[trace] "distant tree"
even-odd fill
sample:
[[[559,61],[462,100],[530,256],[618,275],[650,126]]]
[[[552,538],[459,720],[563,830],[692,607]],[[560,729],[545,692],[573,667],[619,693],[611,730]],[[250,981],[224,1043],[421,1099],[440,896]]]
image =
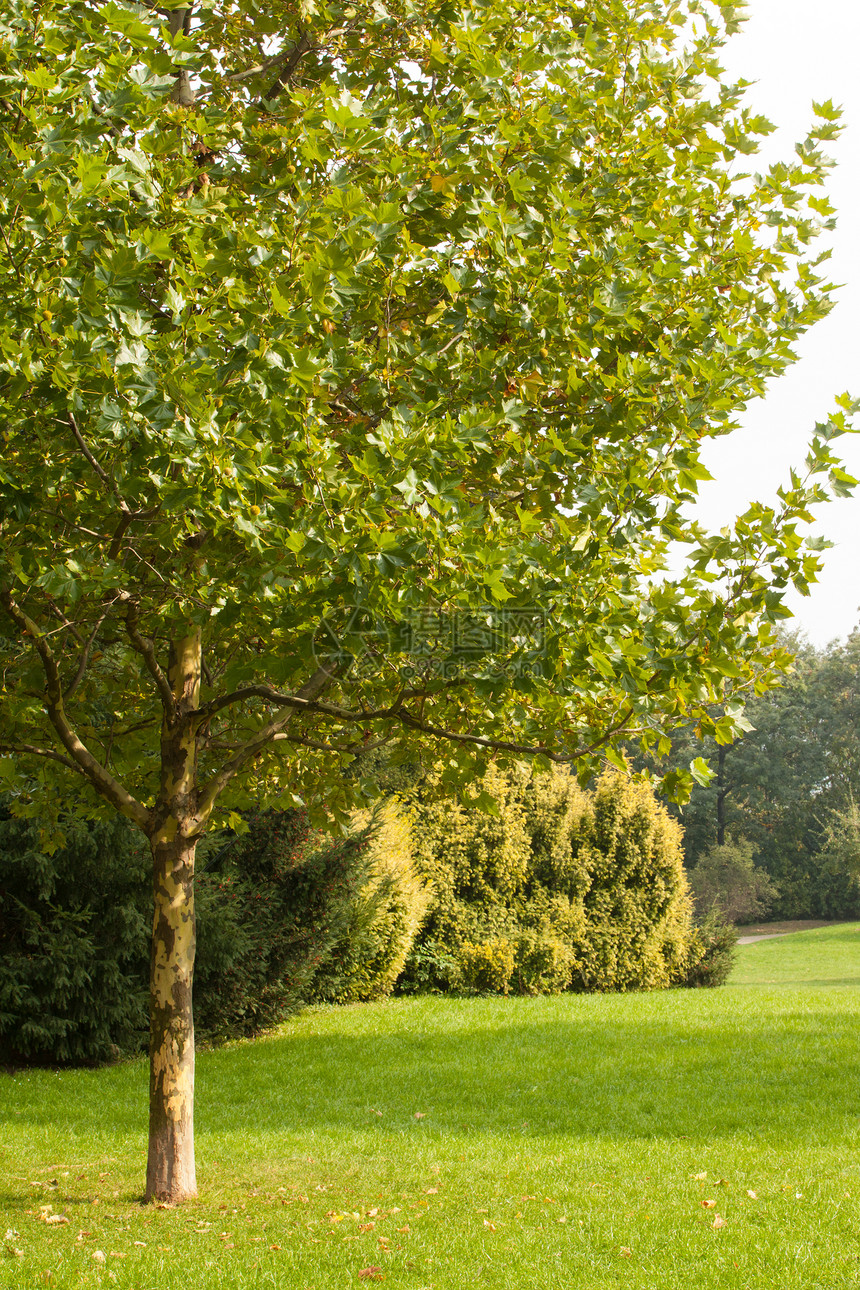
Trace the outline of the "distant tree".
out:
[[[768,914],[778,894],[777,890],[765,871],[754,864],[752,845],[748,841],[726,835],[723,842],[711,847],[698,857],[695,867],[689,873],[689,879],[695,902],[696,914],[702,920],[715,910],[731,923],[742,924],[758,921]]]
[[[766,869],[780,890],[772,911],[780,917],[829,917],[859,912],[858,891],[847,866],[835,863],[830,829],[850,817],[851,804],[860,797],[860,632],[819,651],[793,637],[783,637],[785,645],[797,651],[793,670],[780,687],[750,700],[744,713],[752,729],[728,743],[718,744],[712,736],[698,737],[692,725],[674,733],[671,757],[653,764],[660,773],[700,757],[716,772],[710,784],[696,785],[680,816],[685,828],[685,856],[691,868],[730,832],[746,838],[752,845],[756,863]]]
[[[0,748],[17,809],[60,824],[64,812],[123,812],[147,836],[154,864],[148,1196],[176,1202],[196,1192],[193,1144],[194,855],[202,833],[254,800],[321,803],[335,816],[350,806],[339,758],[394,736],[447,743],[452,776],[463,778],[476,754],[533,755],[595,771],[631,733],[652,747],[687,716],[731,739],[745,690],[786,662],[770,635],[787,585],[806,586],[819,564],[797,533],[817,498],[852,483],[831,452],[851,402],[817,430],[806,477],[794,477],[775,507],[756,503],[732,531],[709,537],[685,516],[704,470],[700,443],[734,428],[738,411],[793,359],[792,342],[829,309],[829,290],[808,247],[831,216],[819,189],[829,166],[819,147],[839,131],[830,103],[792,161],[745,181],[735,165],[770,127],[740,106],[742,90],[723,81],[715,54],[739,12],[728,0],[452,5],[237,0],[161,10],[154,4],[10,0],[0,17],[0,222],[2,226],[0,349]],[[673,541],[691,553],[682,577],[662,574]],[[734,707],[713,718],[730,682]]]

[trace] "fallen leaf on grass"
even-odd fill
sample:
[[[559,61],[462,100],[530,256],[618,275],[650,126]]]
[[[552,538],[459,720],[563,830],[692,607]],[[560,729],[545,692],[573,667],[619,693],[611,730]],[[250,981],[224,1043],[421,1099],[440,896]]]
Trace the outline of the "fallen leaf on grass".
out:
[[[726,1224],[726,1220],[722,1218],[718,1213],[714,1218],[714,1219],[711,1225],[714,1229],[718,1229],[724,1227]]]
[[[632,1250],[628,1247],[621,1247],[620,1252],[621,1257],[632,1257]]]
[[[367,1233],[372,1231],[375,1227],[375,1223],[371,1222],[367,1222],[369,1223],[360,1224],[358,1229],[360,1233]]]
[[[707,1177],[707,1172],[705,1171],[692,1175],[692,1178],[697,1181],[704,1181]]]
[[[49,1215],[44,1218],[44,1222],[49,1225],[69,1224],[69,1219],[64,1215]]]
[[[748,1197],[754,1199],[758,1199],[757,1194],[754,1190],[748,1189],[746,1193]]]
[[[103,1263],[106,1261],[106,1257],[103,1251],[99,1250],[94,1250],[91,1256],[92,1260],[99,1263]]]
[[[426,1188],[426,1194],[430,1195],[433,1194],[438,1194],[438,1188],[436,1187]]]
[[[715,1208],[717,1202],[713,1199],[706,1199],[701,1202],[701,1206],[706,1209]]]
[[[419,1112],[414,1112],[414,1119],[419,1120],[426,1118],[426,1113]]]
[[[497,1230],[496,1224],[484,1218],[483,1223],[484,1227],[489,1229],[493,1231]]]
[[[375,1265],[359,1270],[358,1275],[359,1278],[373,1280],[382,1280],[384,1276],[381,1269]]]
[[[269,1246],[270,1251],[276,1252],[281,1249],[281,1245],[277,1244],[273,1244]]]

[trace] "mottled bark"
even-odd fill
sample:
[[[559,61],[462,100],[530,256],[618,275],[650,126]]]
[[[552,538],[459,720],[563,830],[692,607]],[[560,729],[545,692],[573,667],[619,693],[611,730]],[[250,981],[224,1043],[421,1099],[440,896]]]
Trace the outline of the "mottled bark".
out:
[[[196,842],[180,837],[170,841],[153,842],[155,912],[153,926],[150,983],[150,1067],[149,1140],[146,1187],[146,1200],[178,1202],[197,1195],[195,1168],[193,1126],[194,1072],[194,1037],[192,995],[195,942],[194,899],[194,857]]]
[[[177,1203],[196,1195],[193,1131],[194,1064],[194,1037],[192,999],[195,948],[194,857],[201,826],[197,814],[197,720],[190,715],[200,705],[201,637],[197,630],[171,644],[161,742],[161,782],[150,834],[154,874],[154,910],[150,987],[150,1115],[146,1199]]]

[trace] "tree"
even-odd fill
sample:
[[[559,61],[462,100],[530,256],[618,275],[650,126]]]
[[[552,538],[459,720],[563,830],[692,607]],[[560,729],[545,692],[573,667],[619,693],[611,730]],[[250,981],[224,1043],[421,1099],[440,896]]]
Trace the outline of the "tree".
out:
[[[829,445],[845,428],[849,403],[816,432],[805,481],[795,476],[775,506],[754,505],[732,532],[710,537],[683,517],[703,470],[700,441],[733,428],[735,412],[791,361],[791,341],[827,310],[829,292],[807,247],[831,212],[817,192],[828,166],[818,147],[839,128],[829,103],[795,159],[743,184],[728,169],[769,127],[740,106],[741,89],[721,84],[715,51],[738,17],[731,2],[494,5],[236,2],[161,10],[149,4],[12,0],[1,19],[0,85],[3,318],[0,322],[2,745],[17,811],[46,811],[60,832],[64,812],[123,812],[149,838],[154,871],[148,1196],[176,1200],[193,1194],[193,852],[203,831],[253,800],[321,802],[336,817],[349,805],[337,761],[377,741],[429,739],[448,745],[451,771],[493,751],[598,768],[624,734],[653,744],[690,712],[709,730],[736,731],[739,706],[715,720],[707,713],[731,677],[735,695],[786,663],[770,634],[787,584],[806,585],[818,566],[797,532],[817,496],[850,486]],[[688,543],[688,571],[672,580],[661,571],[670,542]]]
[[[683,810],[687,864],[693,867],[715,844],[722,845],[727,829],[751,842],[757,864],[765,868],[780,889],[773,913],[782,918],[851,916],[857,909],[857,886],[844,866],[832,863],[827,839],[830,823],[849,813],[860,787],[860,634],[854,633],[847,641],[816,650],[795,636],[783,636],[783,642],[795,655],[794,667],[782,686],[750,700],[745,716],[752,728],[730,744],[718,745],[712,737],[698,738],[692,726],[675,732],[669,766],[685,766],[698,756],[715,764],[718,772],[708,786],[696,786]]]

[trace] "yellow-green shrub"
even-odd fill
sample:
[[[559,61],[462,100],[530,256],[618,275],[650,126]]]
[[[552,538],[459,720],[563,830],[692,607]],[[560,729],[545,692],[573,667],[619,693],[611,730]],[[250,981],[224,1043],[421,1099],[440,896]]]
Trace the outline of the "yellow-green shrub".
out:
[[[422,980],[437,990],[456,986],[456,975],[443,965],[437,979],[428,980],[428,961],[445,965],[444,949],[463,966],[462,949],[467,945],[470,964],[476,947],[506,941],[513,946],[514,963],[508,988],[529,994],[568,988],[591,991],[659,988],[684,979],[692,940],[691,905],[682,863],[681,831],[647,785],[613,769],[603,774],[593,791],[583,790],[565,769],[535,775],[527,766],[503,772],[492,766],[479,785],[495,802],[495,815],[439,799],[421,785],[412,792],[417,865],[435,889],[433,903],[404,975],[405,988],[416,988],[419,966]],[[422,953],[423,946],[434,947],[432,960]]]
[[[388,996],[400,972],[430,903],[431,893],[427,882],[420,875],[413,861],[410,827],[407,812],[390,801],[375,812],[357,812],[353,818],[354,827],[359,832],[373,821],[367,856],[369,875],[352,904],[348,929],[315,981],[316,997],[340,1003],[378,999]]]
[[[469,989],[482,993],[508,993],[508,986],[514,970],[514,947],[509,940],[498,938],[478,944],[464,942],[459,946],[458,965],[463,984]]]
[[[513,989],[519,994],[534,995],[562,992],[570,986],[575,956],[571,947],[557,937],[546,933],[524,931],[518,936],[514,951]]]

